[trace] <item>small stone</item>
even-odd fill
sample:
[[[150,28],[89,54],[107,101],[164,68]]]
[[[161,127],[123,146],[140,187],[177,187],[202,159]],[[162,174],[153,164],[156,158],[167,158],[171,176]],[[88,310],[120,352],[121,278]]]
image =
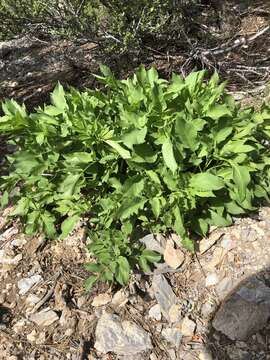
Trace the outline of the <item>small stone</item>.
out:
[[[30,315],[29,320],[33,322],[37,325],[41,327],[45,327],[50,325],[52,324],[59,319],[59,318],[56,312],[47,308],[37,313],[33,314]]]
[[[181,325],[181,332],[183,336],[191,337],[195,334],[194,333],[196,326],[195,322],[191,320],[187,317],[186,317],[182,320]]]
[[[205,284],[208,288],[208,286],[212,286],[216,285],[219,281],[219,279],[216,273],[211,273],[209,274],[208,274],[205,280]]]
[[[29,294],[26,299],[26,303],[30,305],[30,306],[34,306],[35,305],[41,300],[40,297],[36,296],[38,295],[33,294]]]
[[[181,313],[181,306],[176,304],[173,304],[169,310],[169,314],[170,322],[172,323],[179,322],[181,319],[182,318]]]
[[[164,253],[164,259],[165,261],[171,268],[176,269],[183,264],[185,257],[183,253],[180,249],[175,249],[173,240],[169,239],[168,239],[166,243],[166,245]]]
[[[96,337],[95,348],[99,351],[103,353],[113,352],[119,355],[133,355],[153,348],[152,347],[150,336],[146,331],[133,322],[127,321],[121,321],[120,317],[116,315],[112,314],[104,313],[98,321],[96,329]]]
[[[105,293],[101,294],[100,294],[96,296],[95,296],[92,302],[92,305],[93,307],[97,307],[102,306],[108,304],[111,300],[111,296],[109,294]]]
[[[24,278],[18,281],[19,294],[21,295],[25,295],[33,286],[39,283],[42,279],[43,278],[39,275],[34,275],[28,278]]]
[[[13,331],[18,334],[19,333],[21,332],[23,327],[25,326],[26,322],[24,319],[22,319],[18,321],[13,325]]]
[[[41,334],[40,332],[38,336],[35,341],[35,342],[37,345],[44,344],[46,341],[46,336],[45,332],[41,332]]]
[[[26,337],[28,341],[33,343],[34,342],[35,342],[37,337],[37,333],[36,330],[33,330],[31,333],[27,334],[27,335]]]
[[[162,316],[161,313],[160,305],[159,304],[155,304],[157,305],[152,306],[149,311],[149,317],[155,320],[160,321]]]
[[[5,265],[17,265],[22,259],[22,254],[19,254],[14,257],[11,257],[11,256],[7,254],[5,250],[0,250],[0,264]]]
[[[12,240],[11,243],[10,243],[12,247],[16,247],[20,248],[24,246],[27,242],[25,238],[19,238]]]
[[[201,311],[202,316],[205,318],[207,318],[212,315],[215,310],[216,306],[215,304],[209,301],[206,301],[206,302],[202,304]]]
[[[199,360],[213,360],[213,358],[210,352],[206,350],[202,351],[201,351],[198,356],[199,358]]]
[[[181,341],[182,335],[179,329],[177,328],[164,328],[161,333],[161,334],[165,340],[175,347],[177,347],[179,346]]]
[[[84,296],[80,296],[77,300],[77,305],[79,309],[86,303],[86,297]]]
[[[166,319],[170,321],[169,311],[173,305],[177,303],[177,298],[172,290],[171,286],[169,284],[164,276],[160,274],[161,275],[155,275],[153,276],[152,287],[156,299],[160,306],[162,314],[163,314]]]
[[[112,299],[112,305],[116,307],[121,307],[123,306],[129,301],[128,296],[122,288],[121,290],[117,291],[114,295]]]

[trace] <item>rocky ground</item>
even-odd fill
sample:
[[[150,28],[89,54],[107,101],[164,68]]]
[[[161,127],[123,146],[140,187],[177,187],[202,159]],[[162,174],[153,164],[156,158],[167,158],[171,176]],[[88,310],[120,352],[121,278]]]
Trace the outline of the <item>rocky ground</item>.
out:
[[[150,234],[141,240],[148,246],[164,254],[165,263],[157,266],[152,274],[134,274],[128,287],[122,289],[100,283],[88,294],[82,286],[87,275],[82,266],[85,261],[92,261],[85,250],[86,232],[83,223],[78,224],[76,231],[64,241],[47,241],[41,236],[29,238],[21,233],[19,224],[8,221],[9,208],[0,215],[0,358],[4,360],[65,359],[84,360],[142,359],[159,360],[163,359],[202,360],[263,360],[270,359],[270,295],[270,208],[261,208],[260,214],[251,218],[236,219],[235,224],[229,228],[213,229],[209,236],[201,241],[196,257],[176,246],[177,237],[166,238]]]

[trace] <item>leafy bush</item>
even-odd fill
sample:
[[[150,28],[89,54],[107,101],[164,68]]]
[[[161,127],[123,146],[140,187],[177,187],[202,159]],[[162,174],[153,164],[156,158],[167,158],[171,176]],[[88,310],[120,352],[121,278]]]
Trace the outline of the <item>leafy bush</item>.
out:
[[[183,39],[182,31],[187,23],[186,19],[189,18],[189,25],[193,22],[192,15],[201,13],[200,0],[189,0],[185,1],[179,0],[129,0],[48,0],[0,0],[0,39],[9,39],[15,35],[30,34],[39,37],[55,36],[70,37],[85,37],[92,41],[98,41],[106,51],[122,52],[141,49],[146,45],[163,42],[166,47],[172,38],[174,46],[177,39]]]
[[[140,67],[134,76],[126,80],[117,80],[106,66],[101,66],[103,76],[96,76],[105,86],[104,91],[92,90],[81,92],[71,88],[67,93],[59,83],[51,96],[51,104],[40,107],[30,114],[13,100],[7,100],[2,105],[4,116],[0,118],[0,131],[10,138],[11,143],[17,146],[15,154],[8,157],[9,176],[1,177],[2,203],[4,207],[10,197],[15,205],[13,215],[21,218],[27,234],[44,231],[48,237],[66,237],[83,215],[89,217],[90,239],[89,249],[97,259],[97,263],[87,265],[88,270],[98,274],[87,281],[89,286],[98,279],[115,280],[122,284],[127,282],[131,268],[138,266],[148,272],[150,264],[159,260],[159,255],[143,249],[138,240],[141,230],[154,233],[173,231],[180,235],[184,246],[193,250],[192,232],[202,236],[206,234],[210,225],[225,226],[231,224],[233,216],[256,210],[259,203],[263,198],[268,200],[269,186],[269,163],[270,108],[264,105],[259,112],[251,108],[242,110],[224,90],[225,83],[219,84],[218,74],[214,74],[209,81],[204,81],[205,71],[193,72],[185,80],[174,73],[170,81],[159,78],[157,70]]]

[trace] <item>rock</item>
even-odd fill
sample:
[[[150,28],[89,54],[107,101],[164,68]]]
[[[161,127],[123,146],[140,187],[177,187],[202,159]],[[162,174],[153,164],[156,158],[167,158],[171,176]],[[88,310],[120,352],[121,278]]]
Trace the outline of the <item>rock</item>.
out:
[[[104,294],[100,294],[94,297],[94,298],[91,305],[94,307],[97,307],[102,306],[108,304],[111,300],[111,296],[109,294],[105,293]]]
[[[213,358],[210,352],[206,350],[204,350],[200,352],[198,356],[199,360],[213,360]]]
[[[160,305],[158,304],[157,304],[153,306],[149,309],[149,317],[155,320],[160,321],[162,316],[161,313]]]
[[[20,248],[24,246],[27,242],[25,238],[24,237],[20,237],[16,239],[15,239],[10,242],[10,244],[12,247],[16,247]]]
[[[181,315],[181,308],[183,308],[179,305],[175,304],[174,305],[173,304],[169,310],[169,314],[170,322],[173,323],[178,322],[180,321],[182,316]]]
[[[42,279],[43,278],[39,275],[34,275],[28,278],[24,278],[18,281],[19,294],[21,295],[25,295],[33,286],[39,283]]]
[[[28,333],[26,337],[29,342],[33,343],[35,342],[37,337],[37,333],[36,330],[34,330],[30,333],[29,334]]]
[[[175,249],[173,240],[169,239],[168,239],[166,243],[166,246],[164,252],[164,259],[165,261],[171,268],[176,269],[181,265],[182,265],[185,259],[185,257],[183,253],[180,249]]]
[[[240,287],[220,308],[215,315],[212,325],[216,330],[221,332],[232,340],[245,340],[250,336],[265,327],[268,321],[270,314],[270,288],[266,286],[263,282],[255,278],[253,278]]]
[[[59,318],[56,312],[47,308],[37,313],[31,314],[29,318],[29,320],[33,322],[40,327],[44,327],[48,326],[52,324],[59,319]]]
[[[208,250],[221,238],[224,233],[218,232],[214,232],[210,234],[209,237],[201,239],[201,240],[199,243],[199,250],[201,254],[205,253]]]
[[[196,326],[195,322],[190,319],[187,317],[186,317],[182,320],[180,328],[182,335],[185,336],[190,337],[194,335],[194,333]]]
[[[218,296],[220,300],[223,300],[226,296],[228,294],[232,291],[235,286],[235,284],[232,278],[230,277],[225,277],[217,284],[216,285],[215,289]]]
[[[26,325],[26,321],[23,319],[22,319],[18,321],[12,326],[14,327],[12,327],[14,332],[18,334],[22,331],[22,328]]]
[[[219,281],[218,275],[215,273],[211,273],[209,274],[208,274],[205,280],[205,284],[208,288],[208,286],[212,286],[216,285]]]
[[[159,305],[160,305],[161,311],[165,318],[170,321],[170,317],[169,312],[172,306],[176,304],[177,302],[177,298],[171,288],[171,287],[164,276],[160,274],[161,275],[155,275],[153,276],[152,287],[154,294],[155,297]]]
[[[41,300],[40,297],[39,297],[34,294],[29,294],[26,299],[26,303],[33,307],[35,305]]]
[[[165,253],[164,252],[165,243],[165,239],[162,235],[158,234],[148,234],[139,240],[140,242],[144,244],[147,249],[155,251],[161,254]]]
[[[128,296],[125,291],[126,290],[122,289],[118,291],[114,294],[114,295],[112,299],[112,305],[116,307],[121,307],[123,306],[129,301]]]
[[[17,265],[22,259],[22,254],[19,254],[14,257],[11,257],[11,256],[7,254],[5,250],[0,250],[0,264],[5,265]]]
[[[178,347],[180,344],[182,337],[182,335],[179,329],[177,328],[164,328],[161,333],[162,337],[169,343],[175,347]]]
[[[112,314],[104,313],[99,320],[97,324],[96,331],[96,337],[95,348],[99,351],[103,353],[113,352],[119,355],[133,355],[153,348],[152,347],[150,336],[146,331],[133,322],[127,321],[121,321],[120,317],[116,315]]]
[[[201,313],[202,317],[206,318],[210,317],[213,313],[216,307],[215,303],[214,303],[210,301],[206,301],[206,302],[202,304],[201,311]]]

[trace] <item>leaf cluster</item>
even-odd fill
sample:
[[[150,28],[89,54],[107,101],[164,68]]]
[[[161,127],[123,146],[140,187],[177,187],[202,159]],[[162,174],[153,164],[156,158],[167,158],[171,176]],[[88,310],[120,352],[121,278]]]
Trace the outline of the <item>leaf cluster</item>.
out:
[[[269,163],[270,108],[265,104],[258,112],[251,108],[242,110],[224,90],[225,83],[220,83],[216,72],[208,82],[204,71],[194,72],[184,79],[175,73],[169,82],[160,78],[156,70],[140,67],[133,77],[118,81],[107,67],[101,66],[102,75],[96,76],[104,85],[104,91],[92,90],[80,92],[72,88],[66,92],[59,83],[51,95],[51,104],[46,104],[29,114],[24,107],[9,99],[2,104],[4,115],[0,119],[0,132],[5,134],[18,149],[14,155],[8,157],[9,175],[1,178],[2,206],[6,205],[10,198],[16,206],[12,216],[19,216],[23,221],[26,233],[32,234],[42,230],[49,237],[66,237],[83,215],[89,217],[90,237],[89,251],[97,258],[96,264],[87,265],[87,269],[97,274],[89,279],[89,287],[98,279],[116,281],[126,285],[131,269],[139,267],[148,273],[151,263],[159,261],[159,255],[143,249],[138,240],[141,230],[154,233],[172,231],[180,235],[183,245],[193,251],[194,245],[190,234],[206,235],[210,225],[223,226],[231,224],[232,217],[255,210],[262,199],[268,200],[269,186]]]

